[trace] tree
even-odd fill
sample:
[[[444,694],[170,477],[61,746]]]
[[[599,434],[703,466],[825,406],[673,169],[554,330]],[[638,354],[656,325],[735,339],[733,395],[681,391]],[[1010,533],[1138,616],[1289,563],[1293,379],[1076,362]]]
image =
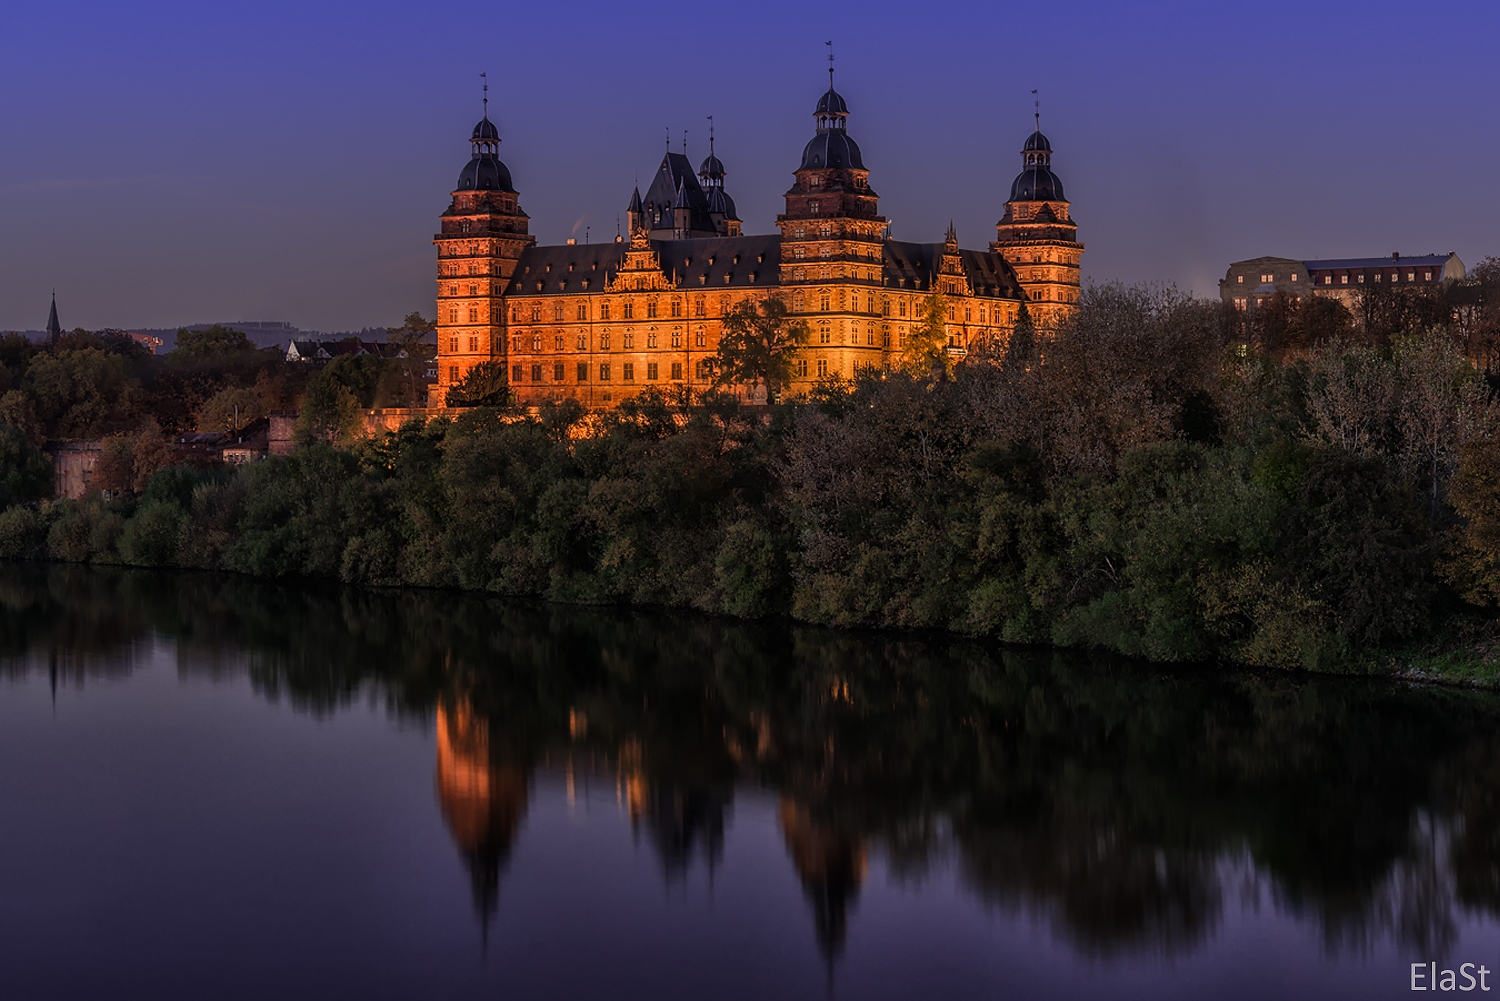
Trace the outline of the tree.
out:
[[[425,319],[420,312],[413,311],[407,315],[400,327],[390,329],[387,334],[388,343],[397,348],[399,354],[398,367],[404,383],[409,392],[409,405],[415,407],[425,402],[423,388],[427,367],[436,354],[436,346],[433,340],[436,323]]]
[[[780,295],[771,295],[759,301],[744,300],[734,305],[723,321],[717,354],[713,360],[716,385],[749,384],[754,388],[765,383],[768,403],[775,402],[783,385],[791,379],[793,355],[797,349],[808,342],[811,332],[806,320],[790,318],[786,301]]]
[[[479,363],[469,370],[460,382],[450,387],[446,395],[446,404],[450,407],[502,407],[511,399],[504,363],[494,360],[487,360]]]
[[[300,446],[319,442],[346,444],[354,440],[360,429],[360,407],[353,393],[325,370],[311,380],[301,402],[301,410],[293,431],[293,442]]]
[[[220,391],[203,404],[197,414],[196,426],[200,430],[235,430],[264,415],[266,411],[261,395],[254,389],[242,387],[229,387]]]
[[[198,361],[207,361],[238,354],[256,353],[257,347],[242,332],[217,324],[196,331],[181,327],[177,332],[172,354],[177,360]]]
[[[901,366],[915,377],[946,381],[953,373],[953,361],[948,352],[947,317],[947,299],[941,292],[933,291],[924,301],[919,322],[914,325],[908,334],[901,356]]]

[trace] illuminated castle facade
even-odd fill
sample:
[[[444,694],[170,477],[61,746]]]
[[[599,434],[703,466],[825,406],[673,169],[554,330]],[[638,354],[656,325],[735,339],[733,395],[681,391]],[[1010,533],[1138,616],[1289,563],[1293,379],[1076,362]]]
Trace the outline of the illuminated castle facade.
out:
[[[475,365],[488,359],[504,363],[512,390],[525,405],[572,397],[592,408],[608,408],[650,386],[709,388],[722,319],[736,302],[779,294],[813,334],[794,359],[790,394],[804,393],[825,375],[852,377],[860,367],[892,367],[934,290],[947,299],[949,353],[960,359],[979,344],[1004,344],[1024,305],[1039,326],[1054,322],[1078,300],[1081,245],[1058,176],[1051,171],[1051,146],[1039,129],[1026,140],[1022,167],[989,250],[961,249],[951,226],[942,243],[893,241],[859,147],[848,130],[849,107],[830,81],[814,112],[815,134],[805,147],[773,235],[745,235],[724,184],[727,171],[712,149],[695,176],[685,155],[666,153],[644,197],[636,189],[629,203],[629,235],[602,245],[537,246],[506,165],[498,158],[499,132],[486,113],[471,135],[472,151],[434,241],[438,249],[437,339],[439,376],[433,405]]]

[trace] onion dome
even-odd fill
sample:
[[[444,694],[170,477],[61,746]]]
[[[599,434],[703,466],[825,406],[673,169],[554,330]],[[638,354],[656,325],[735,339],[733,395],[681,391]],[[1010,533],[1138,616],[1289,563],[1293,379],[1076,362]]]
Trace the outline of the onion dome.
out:
[[[726,219],[738,220],[734,203],[731,197],[720,186],[711,186],[705,191],[708,212],[721,214]]]
[[[723,178],[726,173],[724,165],[714,154],[710,154],[702,163],[698,173],[701,178],[718,179]]]
[[[456,190],[494,191],[515,192],[510,173],[505,164],[492,154],[476,154],[461,171]]]
[[[515,192],[508,167],[498,158],[498,148],[501,140],[496,125],[489,120],[486,113],[475,127],[471,135],[472,157],[461,172],[456,189],[462,191],[494,191]]]
[[[1040,151],[1051,152],[1052,148],[1049,141],[1046,136],[1039,131],[1035,131],[1028,138],[1023,148],[1023,152]]]
[[[848,114],[848,108],[844,99],[830,86],[829,90],[820,98],[815,110],[815,115],[839,114],[838,115]]]
[[[1066,201],[1062,182],[1047,165],[1035,164],[1025,168],[1013,182],[1009,201]]]
[[[858,144],[841,129],[829,129],[820,131],[804,148],[800,169],[864,169]]]

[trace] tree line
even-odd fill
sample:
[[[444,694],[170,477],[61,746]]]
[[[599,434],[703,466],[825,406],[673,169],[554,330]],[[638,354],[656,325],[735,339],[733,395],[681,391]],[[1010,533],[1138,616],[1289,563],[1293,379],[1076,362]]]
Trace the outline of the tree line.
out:
[[[479,405],[370,438],[345,425],[308,423],[318,391],[349,415],[380,391],[375,380],[351,388],[334,363],[303,385],[303,445],[290,456],[234,469],[145,463],[115,489],[72,503],[12,495],[0,518],[0,555],[223,570],[269,577],[328,577],[365,585],[453,587],[571,602],[675,606],[744,617],[784,616],[829,625],[941,629],[1017,641],[1104,648],[1161,661],[1228,660],[1259,665],[1338,670],[1494,604],[1500,592],[1500,449],[1492,384],[1469,350],[1483,319],[1435,315],[1395,332],[1373,328],[1326,299],[1244,313],[1165,288],[1101,285],[1086,290],[1073,317],[1055,330],[1035,331],[1025,319],[1004,343],[979,345],[957,364],[946,349],[940,299],[895,368],[823,379],[808,396],[750,409],[723,388],[697,393],[650,390],[601,415],[566,400],[530,412],[513,406],[500,373]],[[719,360],[726,384],[764,379],[774,400],[804,334],[774,301],[746,305]],[[24,449],[4,456],[6,475],[23,468]]]

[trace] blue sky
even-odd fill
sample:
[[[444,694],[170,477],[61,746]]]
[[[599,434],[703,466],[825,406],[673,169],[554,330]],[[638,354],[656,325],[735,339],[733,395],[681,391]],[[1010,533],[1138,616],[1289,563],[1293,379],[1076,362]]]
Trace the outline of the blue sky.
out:
[[[64,325],[146,327],[215,320],[281,319],[309,329],[348,329],[394,322],[413,308],[432,315],[434,233],[479,114],[479,73],[487,70],[505,158],[540,241],[612,238],[636,177],[651,177],[669,128],[696,163],[707,153],[706,116],[714,115],[720,153],[747,232],[770,232],[826,82],[825,39],[836,42],[838,81],[882,207],[899,239],[939,241],[951,217],[964,246],[982,247],[991,239],[1031,125],[1031,88],[1041,90],[1043,123],[1080,227],[1086,280],[1162,281],[1210,295],[1229,261],[1266,254],[1311,258],[1457,251],[1466,264],[1500,251],[1500,131],[1493,126],[1499,8],[1463,1],[1432,9],[1384,3],[1213,8],[1200,4],[763,3],[748,5],[303,2],[14,5],[0,50],[0,329],[41,328],[54,285]]]

